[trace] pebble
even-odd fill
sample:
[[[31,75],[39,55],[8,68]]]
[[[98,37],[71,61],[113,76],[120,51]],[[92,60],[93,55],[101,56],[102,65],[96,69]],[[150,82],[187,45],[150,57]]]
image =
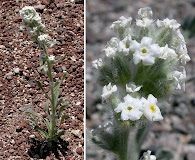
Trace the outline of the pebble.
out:
[[[44,10],[45,9],[45,5],[37,5],[35,6],[34,7],[34,8],[40,10]]]
[[[3,148],[4,144],[3,145],[3,141],[0,141],[0,148]]]
[[[4,45],[0,45],[0,49],[6,49],[6,47]]]
[[[76,149],[76,151],[80,156],[83,152],[83,151],[82,147],[80,147]]]
[[[13,69],[15,73],[19,73],[20,69],[19,68],[15,68]]]
[[[12,80],[13,72],[10,72],[6,74],[6,78],[10,80],[11,78]]]
[[[49,0],[41,0],[41,3],[45,5],[48,5],[49,4]]]
[[[81,114],[80,114],[76,117],[81,121],[83,121],[84,116]]]
[[[72,130],[71,133],[72,131],[73,135],[79,138],[82,138],[82,135],[80,130]]]
[[[76,104],[77,106],[81,104],[81,102],[79,100]]]
[[[12,153],[16,150],[13,149],[9,149],[9,153]]]

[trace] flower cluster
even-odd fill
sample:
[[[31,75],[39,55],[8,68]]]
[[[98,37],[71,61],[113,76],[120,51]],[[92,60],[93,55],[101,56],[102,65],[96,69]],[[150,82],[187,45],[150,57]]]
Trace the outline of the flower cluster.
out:
[[[23,21],[29,32],[32,39],[40,42],[40,44],[44,42],[45,43],[47,44],[47,47],[52,47],[54,43],[51,39],[51,37],[47,34],[45,34],[46,30],[45,29],[45,25],[41,23],[41,18],[34,8],[31,6],[25,6],[19,11]]]
[[[183,89],[185,92],[185,86],[186,72],[184,66],[190,59],[189,54],[188,56],[184,38],[179,29],[180,25],[176,20],[172,19],[156,20],[152,19],[153,13],[149,7],[139,9],[137,18],[134,23],[132,18],[119,17],[119,20],[113,23],[110,28],[117,32],[118,36],[111,39],[103,50],[105,54],[105,60],[99,59],[92,62],[94,68],[99,69],[99,82],[104,85],[102,97],[106,99],[118,89],[118,95],[124,95],[118,97],[116,93],[114,97],[124,101],[114,105],[114,110],[116,114],[121,113],[121,120],[133,120],[131,121],[139,120],[144,115],[148,120],[155,121],[162,120],[163,118],[157,105],[157,100],[168,96],[173,93],[175,89]],[[111,84],[115,85],[112,88]]]

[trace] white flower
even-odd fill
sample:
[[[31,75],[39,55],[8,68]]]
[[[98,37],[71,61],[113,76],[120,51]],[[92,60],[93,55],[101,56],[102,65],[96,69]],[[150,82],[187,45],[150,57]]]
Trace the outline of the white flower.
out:
[[[132,19],[132,17],[125,18],[124,16],[121,16],[118,21],[113,22],[113,24],[109,27],[112,29],[116,30],[123,29],[128,26],[131,25]]]
[[[103,65],[102,59],[100,58],[97,60],[92,61],[92,67],[97,69]]]
[[[118,46],[119,40],[115,37],[111,38],[111,39],[105,49],[102,50],[105,52],[105,53],[107,57],[114,57],[116,53]]]
[[[117,89],[116,85],[112,86],[111,87],[111,83],[107,84],[109,85],[103,87],[103,91],[101,96],[102,96],[103,99],[105,99],[109,98],[112,93],[117,91]]]
[[[141,20],[142,19],[137,19],[136,21],[136,25],[140,27],[145,27],[143,28],[150,26],[150,25],[153,21],[153,20],[148,18],[144,18]]]
[[[138,13],[139,17],[143,19],[144,18],[151,18],[153,15],[153,13],[150,7],[143,7],[145,8],[140,8],[138,11]]]
[[[51,55],[48,57],[49,61],[54,61],[55,60],[55,56],[53,55]]]
[[[138,99],[134,98],[129,95],[128,95],[124,97],[124,102],[119,103],[117,107],[113,110],[118,113],[121,112],[121,119],[124,120],[133,120],[131,121],[139,120],[143,113],[140,111],[141,105],[141,101]]]
[[[181,67],[181,71],[182,69],[181,73],[180,71],[174,71],[173,76],[174,80],[175,78],[176,84],[176,89],[181,89],[185,91],[185,86],[186,72],[184,67]]]
[[[44,43],[48,41],[49,38],[50,40],[50,36],[48,34],[45,34],[38,36],[38,41],[42,43]]]
[[[186,42],[183,35],[182,35],[180,30],[178,29],[176,32],[181,41],[181,42],[186,43]]]
[[[169,48],[167,44],[166,43],[165,47],[160,47],[160,54],[159,58],[163,59],[167,59],[169,57],[176,57],[177,55],[173,49]]]
[[[151,151],[149,149],[148,151],[143,153],[143,156],[141,160],[156,160],[156,156],[155,155],[151,155]]]
[[[148,37],[143,37],[141,41],[141,43],[139,43],[135,40],[133,40],[130,46],[130,49],[133,51],[135,51],[134,55],[133,53],[133,58],[134,64],[138,64],[141,60],[144,65],[151,65],[155,63],[155,57],[157,57],[159,53],[159,46],[156,44],[151,44],[152,42],[152,38]]]
[[[38,35],[38,39],[39,43],[44,44],[49,47],[51,47],[56,43],[52,41],[51,37],[47,34],[43,34],[39,36]]]
[[[137,86],[132,82],[128,84],[126,84],[126,92],[133,92],[131,93],[136,92],[140,90],[142,86]]]
[[[158,21],[156,22],[158,27],[163,27],[163,26],[167,28],[169,28],[175,30],[179,28],[180,26],[179,22],[178,24],[176,20],[172,19],[171,20],[167,18],[162,21],[160,20],[156,20]]]
[[[163,120],[163,118],[160,111],[159,107],[156,105],[157,101],[157,99],[151,94],[149,94],[147,101],[146,99],[142,97],[141,102],[142,100],[143,106],[143,108],[142,108],[144,116],[149,120],[152,121],[159,121]]]
[[[179,48],[178,51],[179,58],[181,61],[181,63],[185,65],[186,63],[186,62],[190,61],[190,58],[188,54],[187,53],[187,49],[185,44],[184,43],[182,44],[177,48]]]
[[[129,53],[130,48],[129,50],[130,44],[132,40],[130,35],[128,35],[128,36],[123,39],[123,40],[119,42],[118,49],[119,52],[122,52],[126,55],[130,54]]]
[[[38,14],[34,8],[30,6],[26,6],[22,8],[19,12],[22,17],[22,18],[25,23],[32,23],[34,21],[40,22],[41,20],[40,16]]]

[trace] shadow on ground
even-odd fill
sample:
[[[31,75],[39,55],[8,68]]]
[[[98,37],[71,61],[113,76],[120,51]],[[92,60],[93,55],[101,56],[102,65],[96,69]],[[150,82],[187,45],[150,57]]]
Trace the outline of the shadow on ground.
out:
[[[48,142],[37,140],[33,138],[29,140],[29,142],[31,146],[31,147],[28,151],[29,156],[32,158],[40,158],[44,159],[48,156],[49,156],[53,153],[57,159],[60,159],[60,154],[64,156],[64,157],[66,156],[66,152],[68,149],[68,147],[66,147],[70,144],[69,143],[60,138],[57,139],[59,140]]]

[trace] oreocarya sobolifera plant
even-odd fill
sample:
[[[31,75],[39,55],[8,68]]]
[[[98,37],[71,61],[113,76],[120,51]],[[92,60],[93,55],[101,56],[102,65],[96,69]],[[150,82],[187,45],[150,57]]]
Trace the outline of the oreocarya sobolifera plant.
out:
[[[184,66],[190,59],[189,54],[188,56],[184,38],[179,29],[180,25],[176,20],[172,19],[156,20],[152,19],[153,14],[151,8],[146,7],[139,9],[137,19],[134,21],[132,17],[126,18],[122,16],[118,21],[113,22],[110,28],[114,30],[117,34],[117,37],[113,37],[108,43],[103,51],[105,54],[105,58],[92,61],[92,66],[100,71],[98,79],[103,88],[102,98],[110,110],[113,119],[108,124],[98,128],[98,131],[93,130],[91,133],[91,138],[94,143],[105,149],[115,153],[122,160],[139,160],[140,148],[149,127],[141,125],[144,123],[163,120],[163,116],[160,109],[158,102],[164,100],[174,93],[174,89],[181,89],[185,91],[185,84],[186,72]],[[148,159],[143,157],[142,157],[142,159]],[[134,134],[129,133],[134,132]]]
[[[48,77],[49,81],[49,84],[50,92],[47,93],[41,83],[42,82],[36,81],[36,82],[38,86],[43,92],[48,100],[45,103],[45,111],[47,115],[46,119],[40,114],[31,109],[27,109],[26,113],[30,114],[31,116],[30,120],[34,126],[36,131],[37,131],[44,137],[46,141],[50,141],[57,140],[57,138],[64,134],[64,130],[62,130],[58,129],[57,124],[59,120],[61,124],[67,116],[66,114],[63,114],[63,110],[67,105],[67,103],[61,98],[59,98],[60,92],[60,86],[63,81],[67,75],[67,71],[63,71],[63,75],[61,79],[62,80],[55,80],[52,76],[52,65],[59,61],[57,60],[56,60],[54,55],[49,55],[47,50],[55,44],[55,41],[48,35],[44,24],[42,24],[41,19],[41,18],[34,8],[30,6],[26,6],[20,10],[20,14],[22,17],[22,19],[30,34],[32,40],[36,41],[41,49],[43,49],[44,53],[40,55],[40,66],[38,69],[44,71]],[[47,130],[45,130],[38,125],[38,123],[33,116],[40,118],[45,124],[47,128]],[[59,60],[63,60],[65,58],[66,54],[61,56],[63,57]]]

